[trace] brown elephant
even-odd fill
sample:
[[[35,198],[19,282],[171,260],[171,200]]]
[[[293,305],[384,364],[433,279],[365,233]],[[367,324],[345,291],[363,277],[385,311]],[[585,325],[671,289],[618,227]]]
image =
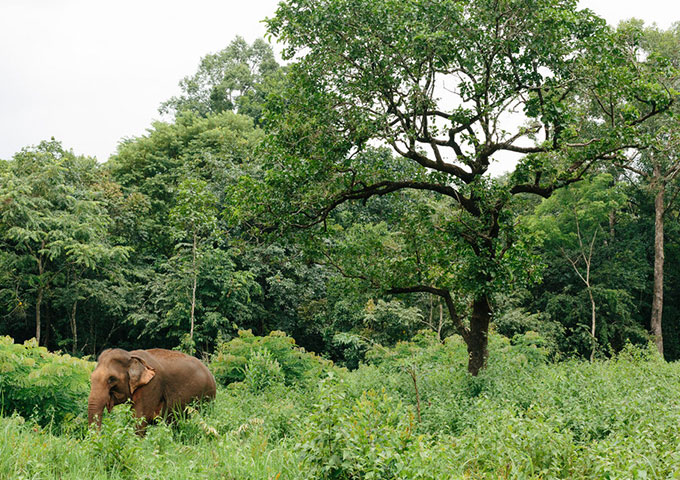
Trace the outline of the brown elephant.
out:
[[[213,376],[206,366],[196,358],[180,352],[162,349],[136,350],[130,352],[120,349],[107,349],[100,354],[97,365],[91,376],[91,390],[88,402],[88,421],[100,425],[104,406],[110,411],[116,405],[131,399],[136,417],[143,419],[140,429],[142,433],[146,424],[158,416],[165,416],[171,411],[182,408],[194,399],[213,399],[216,394],[216,384]]]

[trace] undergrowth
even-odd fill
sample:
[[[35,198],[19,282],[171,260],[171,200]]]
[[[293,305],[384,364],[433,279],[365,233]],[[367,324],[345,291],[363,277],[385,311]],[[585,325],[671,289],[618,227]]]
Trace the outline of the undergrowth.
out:
[[[268,341],[249,340],[236,345],[245,360],[242,379],[219,389],[217,399],[209,405],[190,408],[172,424],[159,423],[148,427],[145,437],[137,436],[129,405],[120,406],[104,416],[101,430],[89,429],[78,420],[80,414],[69,417],[37,412],[4,405],[5,417],[0,418],[0,477],[42,479],[110,478],[115,479],[214,478],[237,479],[444,479],[477,478],[651,479],[676,478],[680,475],[680,365],[663,362],[653,349],[627,348],[617,357],[592,363],[577,361],[553,362],[538,336],[531,333],[510,339],[494,335],[490,339],[491,356],[488,367],[477,379],[465,374],[466,351],[461,339],[451,338],[443,346],[427,333],[389,349],[376,347],[367,355],[368,363],[351,372],[327,364],[311,369],[289,364],[304,356],[266,349]],[[0,350],[10,349],[18,359],[22,354],[15,344],[5,341]],[[88,386],[86,380],[68,390],[79,393]],[[50,356],[39,350],[36,368]],[[74,401],[84,413],[85,399],[76,395]],[[299,377],[285,381],[286,372],[299,372]],[[85,374],[93,365],[83,361]],[[30,381],[22,388],[38,388]],[[35,354],[28,345],[27,358]],[[269,374],[278,381],[266,381]],[[252,343],[252,352],[243,345]]]

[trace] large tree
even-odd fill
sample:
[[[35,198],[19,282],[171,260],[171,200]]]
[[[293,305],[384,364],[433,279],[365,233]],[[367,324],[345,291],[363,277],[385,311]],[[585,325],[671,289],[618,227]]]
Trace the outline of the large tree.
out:
[[[631,55],[630,38],[616,37],[603,21],[588,10],[577,10],[575,0],[407,0],[293,0],[281,2],[275,17],[268,20],[269,32],[285,43],[284,57],[292,60],[287,90],[272,102],[263,119],[272,133],[265,193],[256,192],[252,204],[283,224],[312,228],[323,224],[342,203],[416,190],[445,198],[449,204],[448,226],[461,260],[450,261],[457,281],[454,288],[423,275],[423,283],[413,283],[414,276],[391,275],[391,293],[427,292],[441,296],[469,349],[468,371],[476,375],[486,362],[488,329],[492,314],[494,293],[504,287],[513,267],[514,229],[510,208],[519,196],[530,194],[548,197],[557,189],[583,178],[596,162],[644,142],[638,129],[646,120],[667,109],[673,96],[644,60]],[[495,159],[513,154],[520,157],[514,171],[503,181],[490,177],[489,168]],[[368,144],[391,146],[395,158],[366,153]],[[616,121],[608,123],[599,121],[598,108],[605,108]],[[422,233],[415,243],[426,246],[432,238]],[[597,105],[600,98],[607,98],[607,105]],[[456,302],[468,304],[462,312]]]
[[[256,288],[244,266],[234,264],[235,254],[217,214],[224,206],[225,191],[253,160],[255,147],[262,135],[254,126],[251,118],[231,112],[209,115],[204,119],[191,112],[184,112],[171,123],[156,122],[146,136],[128,140],[120,145],[117,154],[111,158],[107,166],[112,176],[123,186],[123,198],[146,209],[133,209],[134,219],[120,214],[121,225],[115,230],[136,249],[128,268],[132,282],[139,284],[131,303],[134,307],[127,318],[131,328],[129,334],[167,346],[173,346],[188,332],[201,341],[201,348],[208,349],[218,330],[231,330],[232,323],[245,326],[250,314],[245,305],[251,290]]]
[[[666,211],[672,207],[679,191],[677,178],[680,173],[680,123],[678,115],[680,111],[680,105],[676,103],[671,107],[676,115],[657,118],[648,123],[649,142],[640,149],[620,162],[621,166],[636,175],[640,183],[654,198],[654,260],[652,302],[650,328],[658,350],[663,356],[663,330],[662,325],[664,298],[664,265],[665,261],[664,230]],[[659,71],[667,76],[665,83],[671,88],[680,89],[680,22],[668,30],[659,30],[656,26],[645,28],[639,20],[632,20],[619,26],[622,34],[639,37],[641,40],[638,53],[647,57],[654,63]]]

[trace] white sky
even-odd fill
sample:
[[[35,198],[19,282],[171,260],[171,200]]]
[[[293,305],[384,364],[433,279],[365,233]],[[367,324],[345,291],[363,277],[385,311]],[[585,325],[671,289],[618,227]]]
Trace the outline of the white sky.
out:
[[[250,42],[266,33],[261,20],[274,13],[278,0],[252,0],[245,2],[230,0],[107,0],[0,0],[0,158],[7,159],[24,146],[33,145],[52,136],[77,153],[95,156],[104,162],[122,138],[143,135],[153,120],[161,118],[157,111],[161,102],[179,93],[178,82],[183,77],[194,73],[202,56],[222,49],[238,34]],[[667,29],[673,21],[680,21],[680,0],[581,0],[579,5],[592,9],[612,24],[634,16]]]

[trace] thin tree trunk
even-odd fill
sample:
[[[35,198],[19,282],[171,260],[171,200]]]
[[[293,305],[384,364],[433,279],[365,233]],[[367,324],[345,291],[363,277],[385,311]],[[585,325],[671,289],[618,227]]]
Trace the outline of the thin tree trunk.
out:
[[[417,384],[417,375],[415,366],[408,366],[407,371],[411,377],[414,387],[416,398],[416,404],[417,418],[419,425],[421,422],[421,405],[419,392]]]
[[[191,316],[190,335],[190,339],[193,340],[193,336],[195,320],[196,288],[197,290],[197,264],[196,260],[197,252],[197,235],[194,230],[193,241],[192,259],[193,277],[192,295],[191,306]]]
[[[592,345],[590,359],[591,364],[594,360],[596,349],[596,307],[594,299],[592,294],[592,290],[589,285],[587,289],[591,304],[591,329]]]
[[[73,339],[72,354],[75,355],[77,350],[78,339],[77,334],[76,313],[77,305],[77,301],[74,301],[72,308],[70,321],[72,330]]]
[[[470,320],[469,334],[467,339],[468,359],[468,371],[472,376],[477,376],[480,370],[485,367],[488,356],[488,329],[490,321],[491,310],[488,297],[485,295],[480,298],[474,300],[472,314]]]
[[[36,309],[35,313],[36,327],[36,341],[40,346],[41,336],[41,305],[43,297],[43,287],[38,288],[38,294],[37,296],[35,309]]]
[[[41,307],[43,296],[44,286],[39,286],[36,301],[35,313],[36,327],[36,334],[35,336],[37,344],[40,345],[41,337]],[[41,256],[37,258],[38,267],[38,272],[39,282],[42,282],[43,278],[44,269]],[[42,245],[44,249],[44,240]]]
[[[664,187],[662,183],[660,168],[656,163],[653,171],[656,194],[655,199],[655,227],[654,250],[654,278],[652,307],[650,324],[655,343],[660,354],[663,355],[663,341],[662,324],[663,302],[663,278],[664,256]]]
[[[441,344],[443,340],[441,336],[441,333],[443,326],[444,321],[443,316],[443,306],[441,302],[441,300],[439,300],[439,322],[437,332],[437,339]]]
[[[596,306],[592,292],[592,286],[590,282],[590,276],[594,246],[596,240],[598,229],[595,230],[591,241],[589,247],[587,256],[585,249],[578,219],[576,212],[574,212],[577,231],[577,237],[579,245],[579,256],[583,259],[585,266],[585,276],[580,272],[577,266],[577,260],[572,260],[562,248],[562,254],[572,266],[575,272],[585,285],[591,304],[591,334],[592,344],[590,358],[593,363],[597,345],[596,328]]]

